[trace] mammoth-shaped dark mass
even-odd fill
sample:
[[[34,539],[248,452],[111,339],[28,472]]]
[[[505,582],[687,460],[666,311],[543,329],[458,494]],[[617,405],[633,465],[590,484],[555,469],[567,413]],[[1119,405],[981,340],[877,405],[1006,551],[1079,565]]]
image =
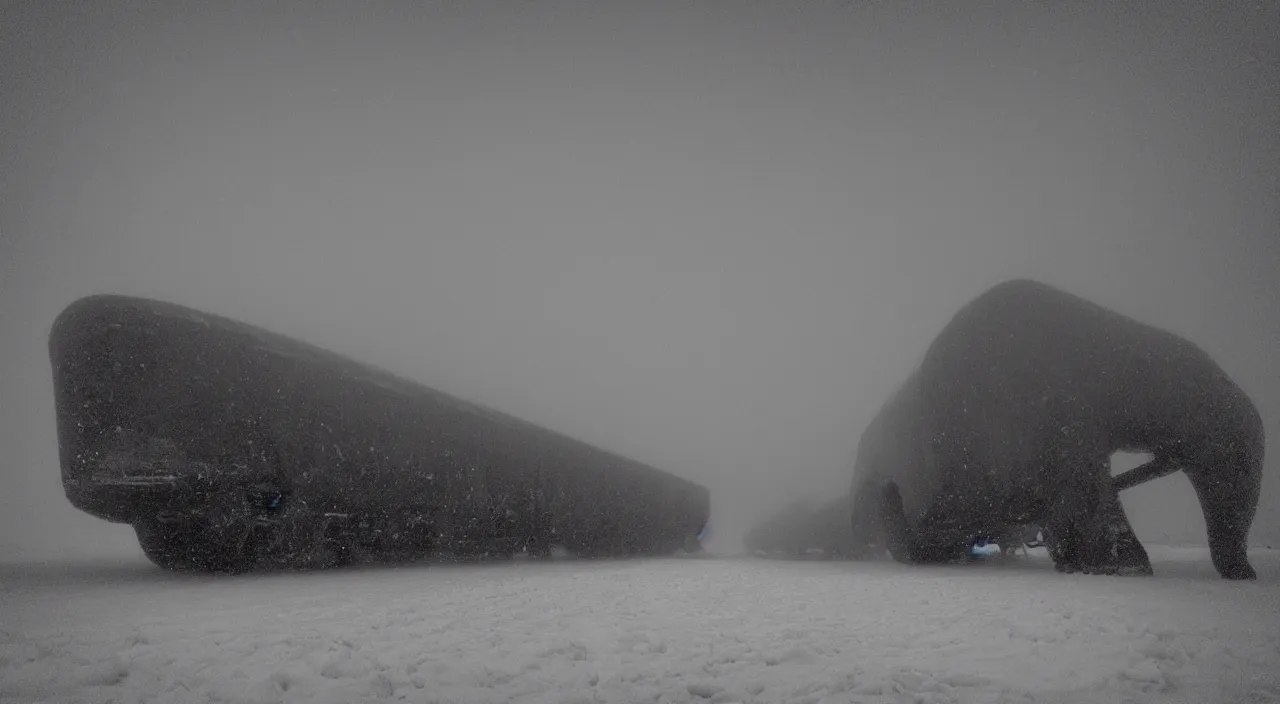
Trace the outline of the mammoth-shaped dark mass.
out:
[[[1265,446],[1263,424],[1253,402],[1207,353],[1189,341],[1053,287],[1026,279],[996,285],[961,308],[934,340],[917,367],[864,430],[857,453],[850,499],[851,525],[858,557],[882,548],[904,563],[947,561],[966,551],[976,535],[998,535],[1012,525],[1035,524],[1044,527],[1054,564],[1060,571],[1117,574],[1151,574],[1149,557],[1130,526],[1116,492],[1180,469],[1188,476],[1202,507],[1213,564],[1224,579],[1255,578],[1245,550],[1258,501]],[[1108,461],[1116,451],[1151,452],[1154,461],[1112,480]]]

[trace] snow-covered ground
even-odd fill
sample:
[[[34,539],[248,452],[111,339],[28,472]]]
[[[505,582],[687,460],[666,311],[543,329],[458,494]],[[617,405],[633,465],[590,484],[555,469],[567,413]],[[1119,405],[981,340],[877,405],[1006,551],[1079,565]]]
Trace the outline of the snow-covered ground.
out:
[[[1058,575],[1042,552],[1012,561],[940,568],[813,561],[789,562],[743,558],[441,565],[215,578],[168,575],[147,564],[0,565],[0,702],[619,702],[1280,702],[1280,553],[1255,549],[1256,583],[1230,583],[1217,578],[1203,549],[1151,548],[1157,573],[1152,579]]]

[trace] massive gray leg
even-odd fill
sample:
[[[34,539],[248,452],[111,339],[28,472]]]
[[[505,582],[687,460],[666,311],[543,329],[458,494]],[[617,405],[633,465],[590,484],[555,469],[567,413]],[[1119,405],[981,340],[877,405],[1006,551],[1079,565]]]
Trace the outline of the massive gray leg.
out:
[[[890,484],[882,491],[879,514],[879,520],[885,545],[893,559],[898,562],[907,564],[915,562],[912,546],[912,531],[906,519],[902,499],[896,484]]]
[[[906,564],[938,564],[959,561],[967,557],[970,544],[966,541],[956,541],[951,534],[936,535],[927,529],[923,532],[912,529],[907,520],[900,492],[896,484],[890,483],[884,490],[881,504],[880,519],[888,550],[895,561]]]
[[[850,498],[850,509],[851,531],[849,547],[850,557],[854,560],[864,560],[880,556],[886,547],[886,530],[884,505],[885,495],[884,485],[878,481],[862,481],[853,487]]]
[[[1148,555],[1130,526],[1109,474],[1109,458],[1105,453],[1076,451],[1061,455],[1056,496],[1050,508],[1045,527],[1053,537],[1050,553],[1059,571],[1092,574],[1153,575]]]
[[[1255,579],[1257,575],[1247,559],[1247,537],[1256,509],[1261,483],[1245,472],[1237,472],[1235,467],[1215,467],[1215,472],[1211,473],[1195,466],[1187,466],[1186,472],[1198,497],[1205,520],[1211,557],[1216,570],[1224,579]]]

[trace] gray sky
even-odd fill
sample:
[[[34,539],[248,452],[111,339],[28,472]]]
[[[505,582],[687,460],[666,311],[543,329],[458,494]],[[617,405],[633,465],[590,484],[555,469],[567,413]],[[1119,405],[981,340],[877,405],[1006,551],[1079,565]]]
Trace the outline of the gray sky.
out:
[[[54,315],[75,298],[100,291],[140,295],[184,303],[296,336],[706,483],[713,495],[713,531],[736,538],[755,518],[798,495],[846,492],[857,435],[962,302],[1006,277],[1036,277],[1188,336],[1210,351],[1259,404],[1270,437],[1280,439],[1278,179],[1280,116],[1277,3],[1133,2],[1107,16],[1061,3],[759,2],[516,2],[316,4],[273,3],[275,15],[175,2],[128,13],[109,2],[70,12],[51,2],[7,5],[4,31],[0,255],[0,557],[137,552],[131,530],[82,515],[65,501],[59,480],[46,336]],[[1186,479],[1179,474],[1124,494],[1141,538],[1203,542],[1203,523]],[[1273,451],[1253,539],[1280,543],[1280,454]]]

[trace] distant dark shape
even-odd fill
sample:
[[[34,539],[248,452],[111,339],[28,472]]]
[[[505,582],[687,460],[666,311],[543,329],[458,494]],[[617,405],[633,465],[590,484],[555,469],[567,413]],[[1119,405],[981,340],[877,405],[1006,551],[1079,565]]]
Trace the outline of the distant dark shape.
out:
[[[152,300],[104,295],[74,301],[55,321],[49,339],[64,490],[72,505],[104,520],[133,524],[144,552],[154,563],[172,570],[235,571],[275,567],[302,568],[360,562],[550,554],[556,544],[581,557],[655,555],[699,549],[697,537],[710,515],[708,489],[676,476],[297,341],[235,321]]]
[[[818,557],[826,559],[847,559],[851,556],[852,536],[850,529],[849,504],[847,498],[841,497],[816,507],[804,499],[797,500],[784,509],[760,522],[747,533],[744,542],[748,551],[757,556],[808,559]]]
[[[852,526],[859,557],[881,546],[903,563],[945,562],[963,553],[976,535],[997,535],[1008,526],[1033,523],[1043,526],[1057,570],[1095,574],[1152,574],[1148,555],[1134,534],[1116,494],[1121,489],[1183,469],[1195,489],[1205,518],[1213,564],[1224,579],[1252,579],[1256,575],[1247,558],[1246,543],[1258,503],[1265,444],[1263,425],[1253,402],[1206,353],[1189,341],[1039,282],[1016,280],[996,286],[963,307],[933,341],[922,362],[864,430],[857,453],[851,496]],[[1152,453],[1153,462],[1111,479],[1109,459],[1117,451]]]

